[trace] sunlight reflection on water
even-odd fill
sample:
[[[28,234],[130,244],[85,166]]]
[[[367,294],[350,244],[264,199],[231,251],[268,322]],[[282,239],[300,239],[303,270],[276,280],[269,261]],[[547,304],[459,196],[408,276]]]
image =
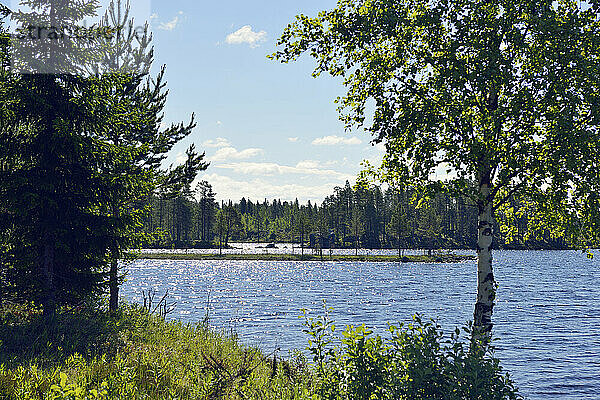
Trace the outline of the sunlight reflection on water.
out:
[[[236,331],[244,342],[258,345],[269,352],[280,346],[284,353],[293,348],[305,348],[307,341],[302,332],[302,321],[298,318],[303,307],[313,314],[321,313],[323,298],[334,310],[332,314],[338,325],[364,323],[384,334],[388,322],[408,321],[413,312],[423,313],[426,318],[436,318],[446,332],[471,319],[476,287],[474,262],[451,264],[418,264],[339,262],[194,261],[138,260],[126,266],[128,277],[122,293],[129,300],[141,303],[141,292],[153,287],[160,296],[169,288],[169,299],[178,303],[171,317],[194,323],[203,320],[208,308],[211,324],[217,328]],[[495,256],[495,270],[499,288],[494,316],[497,353],[504,366],[516,380],[522,392],[530,399],[597,399],[600,392],[600,263],[598,259],[588,260],[579,252],[557,251],[496,251]]]

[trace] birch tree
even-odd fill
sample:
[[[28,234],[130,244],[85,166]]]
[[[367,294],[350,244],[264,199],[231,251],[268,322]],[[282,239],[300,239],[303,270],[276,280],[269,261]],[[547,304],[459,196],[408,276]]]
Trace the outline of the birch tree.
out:
[[[477,259],[477,297],[474,314],[475,333],[491,332],[496,285],[492,265],[494,215],[511,197],[522,196],[537,202],[554,234],[567,236],[574,241],[590,242],[597,233],[600,135],[598,105],[599,88],[600,2],[557,1],[395,0],[339,0],[335,9],[321,12],[315,17],[300,15],[284,31],[278,42],[278,49],[271,57],[284,63],[296,60],[306,53],[317,61],[313,77],[325,73],[342,78],[348,92],[336,100],[342,120],[348,129],[362,127],[374,136],[374,142],[385,144],[386,154],[378,174],[384,180],[415,185],[425,194],[444,191],[469,197],[476,202],[478,210]]]

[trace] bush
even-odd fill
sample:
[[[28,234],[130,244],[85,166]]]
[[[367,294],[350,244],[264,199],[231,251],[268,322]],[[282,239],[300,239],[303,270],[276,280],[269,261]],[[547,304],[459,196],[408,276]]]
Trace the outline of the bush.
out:
[[[110,315],[93,307],[59,313],[49,326],[38,309],[16,305],[0,311],[0,399],[30,400],[45,399],[83,400],[88,399],[344,399],[352,400],[371,399],[499,400],[520,398],[512,381],[502,370],[490,347],[473,346],[461,340],[461,335],[470,337],[470,326],[456,331],[446,338],[436,323],[425,322],[417,314],[410,325],[389,326],[389,338],[383,339],[364,326],[346,328],[340,340],[335,335],[335,327],[327,312],[320,318],[305,317],[305,332],[310,335],[309,349],[312,360],[312,369],[300,352],[294,360],[283,360],[266,355],[257,349],[241,345],[235,338],[210,330],[206,324],[186,325],[179,322],[165,322],[163,318],[149,314],[139,307],[124,305],[119,313]]]
[[[461,330],[457,328],[447,339],[436,322],[426,322],[418,315],[413,316],[413,322],[407,325],[389,326],[390,338],[383,339],[363,325],[358,327],[348,326],[344,332],[340,342],[335,346],[335,327],[326,310],[325,316],[315,319],[304,314],[306,330],[309,335],[309,350],[312,355],[314,374],[310,395],[312,399],[397,399],[418,400],[422,399],[451,400],[475,399],[482,400],[521,399],[513,382],[503,371],[498,360],[494,356],[492,346],[483,346],[462,341]],[[461,329],[467,337],[471,337],[471,327],[467,325]]]

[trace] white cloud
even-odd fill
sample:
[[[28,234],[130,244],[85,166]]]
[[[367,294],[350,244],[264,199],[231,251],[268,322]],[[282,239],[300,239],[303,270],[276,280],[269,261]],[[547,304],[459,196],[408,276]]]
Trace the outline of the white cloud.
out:
[[[272,183],[260,178],[249,180],[237,180],[227,176],[216,174],[205,174],[198,177],[198,180],[206,180],[212,185],[218,200],[230,200],[239,201],[242,197],[256,201],[266,198],[270,200],[277,198],[282,200],[293,201],[296,197],[300,202],[305,203],[308,199],[312,202],[320,202],[326,197],[333,193],[333,188],[340,185],[340,182],[329,182],[317,185],[308,185],[293,183]]]
[[[428,177],[433,180],[439,180],[443,181],[447,180],[456,179],[457,177],[457,172],[447,163],[444,162],[437,165],[432,174]]]
[[[260,47],[260,43],[265,42],[267,34],[265,31],[256,32],[252,31],[252,27],[250,25],[246,25],[236,31],[228,35],[225,40],[227,44],[242,44],[246,43],[252,48]]]
[[[239,163],[230,163],[216,166],[216,168],[227,169],[233,170],[235,172],[240,174],[263,175],[263,176],[270,175],[281,174],[283,173],[279,165],[274,163],[262,163],[243,162]]]
[[[373,146],[373,147],[379,151],[383,153],[387,152],[386,151],[386,145],[383,143],[378,143]]]
[[[180,20],[178,15],[177,15],[170,21],[165,23],[165,22],[160,23],[158,27],[159,30],[171,31],[175,29],[175,28],[178,24]],[[182,15],[182,12],[179,12],[180,15]]]
[[[368,162],[375,167],[379,167],[382,163],[384,157],[386,153],[386,147],[384,143],[379,143],[374,145],[372,144],[364,148],[364,154],[367,156],[362,160]]]
[[[342,145],[358,145],[362,143],[362,141],[355,137],[348,138],[340,136],[330,135],[331,136],[326,136],[319,138],[314,139],[312,142],[313,145],[324,145],[328,146],[344,144]]]
[[[175,165],[181,165],[186,161],[187,157],[187,155],[183,152],[179,152],[176,156],[175,161]]]
[[[351,175],[329,169],[325,169],[316,161],[307,160],[299,162],[296,166],[289,166],[266,162],[262,163],[258,162],[243,162],[222,164],[215,166],[215,168],[228,169],[236,173],[241,174],[267,176],[295,174],[295,175],[316,176],[340,180],[352,179],[355,178]]]
[[[296,143],[294,142],[298,142],[299,138],[297,137],[290,137],[289,136],[288,141]]]
[[[322,162],[315,160],[303,160],[299,162],[298,162],[296,166],[298,168],[305,168],[309,169],[322,168],[327,168],[332,166],[338,164],[338,161],[332,160]]]
[[[239,151],[232,147],[220,147],[217,151],[212,157],[208,157],[210,161],[222,161],[235,160],[246,159],[254,157],[259,155],[263,153],[263,150],[258,148],[250,148]]]
[[[231,143],[226,139],[221,137],[217,137],[216,139],[212,139],[204,141],[202,144],[203,147],[214,148],[226,147],[230,147]]]
[[[219,126],[223,125],[222,124],[222,121],[218,120],[217,122],[216,120],[216,125]]]
[[[297,163],[296,168],[300,168],[313,169],[318,168],[320,167],[320,163],[318,161],[314,160],[304,160]]]
[[[384,143],[378,143],[376,144],[365,147],[364,154],[367,156],[363,159],[363,163],[365,160],[373,166],[376,167],[380,167],[386,154],[386,147]],[[344,165],[348,164],[348,160],[345,156],[342,164]]]

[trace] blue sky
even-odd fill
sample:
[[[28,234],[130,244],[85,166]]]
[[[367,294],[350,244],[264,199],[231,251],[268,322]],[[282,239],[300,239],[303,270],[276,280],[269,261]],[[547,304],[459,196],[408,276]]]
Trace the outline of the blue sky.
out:
[[[353,183],[363,158],[378,162],[383,154],[381,147],[371,147],[369,135],[363,132],[346,133],[338,119],[334,98],[345,93],[341,81],[324,76],[314,79],[311,75],[314,64],[308,56],[298,62],[286,65],[266,59],[275,49],[275,42],[287,24],[299,13],[314,15],[320,10],[333,8],[336,2],[332,0],[309,0],[205,1],[179,0],[161,1],[133,0],[134,15],[139,20],[150,18],[155,41],[155,72],[163,63],[167,65],[166,76],[170,93],[165,113],[167,122],[187,121],[192,113],[196,114],[197,126],[192,135],[174,149],[169,161],[175,163],[181,160],[185,149],[192,142],[206,155],[211,164],[208,170],[199,175],[199,179],[206,180],[212,185],[219,199],[239,200],[242,196],[256,200],[279,198],[319,201],[349,180]]]

